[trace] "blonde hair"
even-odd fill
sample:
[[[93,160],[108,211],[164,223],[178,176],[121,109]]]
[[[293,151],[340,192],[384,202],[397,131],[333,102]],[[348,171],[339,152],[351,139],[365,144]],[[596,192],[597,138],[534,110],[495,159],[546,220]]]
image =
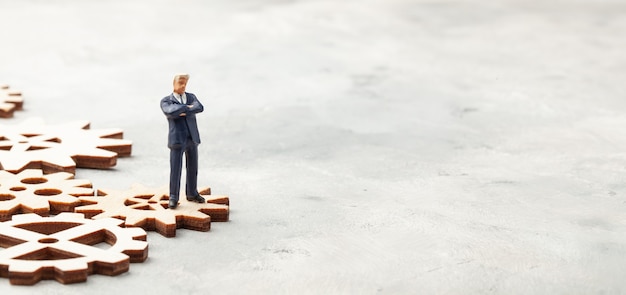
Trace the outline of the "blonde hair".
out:
[[[173,82],[175,82],[180,79],[182,78],[186,80],[189,80],[190,76],[189,74],[183,73],[179,73],[181,74],[176,74],[174,77]]]

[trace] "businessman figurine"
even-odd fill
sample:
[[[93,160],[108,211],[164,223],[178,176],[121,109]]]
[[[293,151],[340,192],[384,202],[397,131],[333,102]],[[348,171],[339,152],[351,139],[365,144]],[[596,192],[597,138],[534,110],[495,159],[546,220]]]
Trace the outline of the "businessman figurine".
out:
[[[204,203],[205,199],[197,192],[198,153],[197,147],[200,143],[200,139],[196,119],[196,114],[203,111],[203,106],[198,100],[194,94],[185,92],[186,86],[189,79],[189,74],[179,74],[174,76],[173,85],[173,93],[163,98],[160,103],[161,108],[169,123],[168,146],[170,150],[170,172],[169,195],[169,209],[175,209],[178,205],[183,154],[185,154],[186,166],[186,197],[188,201]]]

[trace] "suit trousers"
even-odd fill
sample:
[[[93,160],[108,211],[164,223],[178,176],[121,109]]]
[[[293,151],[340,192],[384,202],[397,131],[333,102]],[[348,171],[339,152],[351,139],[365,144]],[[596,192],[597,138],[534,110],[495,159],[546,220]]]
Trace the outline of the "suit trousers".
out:
[[[178,200],[179,198],[183,154],[185,155],[186,163],[186,189],[185,191],[187,196],[193,196],[198,195],[197,188],[198,157],[197,144],[189,137],[184,144],[180,146],[170,147],[170,199]]]

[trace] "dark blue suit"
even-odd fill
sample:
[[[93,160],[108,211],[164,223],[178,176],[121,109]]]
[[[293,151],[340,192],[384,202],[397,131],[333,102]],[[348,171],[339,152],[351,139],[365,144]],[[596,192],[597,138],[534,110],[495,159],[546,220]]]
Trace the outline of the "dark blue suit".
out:
[[[198,157],[197,146],[200,142],[196,119],[196,114],[203,111],[203,106],[198,100],[194,94],[185,92],[186,98],[186,104],[181,103],[171,94],[163,98],[160,103],[161,108],[167,119],[169,124],[168,143],[170,150],[170,199],[178,200],[179,198],[182,163],[182,157],[184,152],[186,160],[186,196],[193,196],[198,195],[197,188]],[[186,116],[179,116],[184,113]]]

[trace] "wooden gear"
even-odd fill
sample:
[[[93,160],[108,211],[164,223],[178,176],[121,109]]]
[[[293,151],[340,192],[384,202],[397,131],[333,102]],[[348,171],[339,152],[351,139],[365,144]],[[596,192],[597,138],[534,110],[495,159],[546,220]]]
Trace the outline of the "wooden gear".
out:
[[[15,90],[11,90],[9,86],[4,84],[0,84],[0,118],[10,118],[14,116],[14,111],[23,109],[23,100],[21,92]]]
[[[105,169],[115,166],[118,156],[130,156],[132,147],[132,142],[128,140],[123,140],[123,132],[119,129],[107,129],[89,130],[90,125],[88,121],[77,121],[63,124],[51,125],[45,125],[41,119],[30,119],[16,126],[0,126],[0,169],[17,172],[30,168],[42,169],[46,173],[58,172],[62,171],[74,174],[77,167]]]
[[[80,200],[76,197],[81,196],[90,196],[94,195],[91,182],[87,180],[75,179],[73,174],[62,172],[44,175],[41,169],[28,169],[16,174],[5,171],[0,171],[0,221],[10,220],[13,215],[21,213],[35,213],[45,217],[51,214],[57,214],[61,212],[73,212],[75,206],[80,205]]]
[[[95,220],[85,219],[82,214],[74,213],[62,213],[54,217],[42,217],[33,213],[14,216],[12,221],[0,223],[0,247],[6,249],[0,250],[0,276],[9,278],[11,284],[20,285],[32,285],[43,279],[54,279],[64,284],[86,281],[88,275],[93,273],[114,276],[128,271],[130,262],[142,262],[147,259],[148,247],[146,240],[146,232],[140,228],[121,228],[122,220],[111,218]],[[94,246],[101,243],[106,243],[111,246],[107,249]]]
[[[148,231],[155,231],[166,237],[175,237],[177,228],[183,228],[201,231],[210,231],[211,221],[228,221],[229,215],[229,198],[224,196],[216,197],[210,196],[210,188],[204,188],[199,192],[208,202],[201,204],[183,200],[181,205],[174,210],[168,209],[169,192],[167,188],[147,188],[141,185],[135,184],[130,191],[119,191],[107,190],[98,194],[104,193],[104,197],[83,197],[79,198],[84,205],[75,208],[75,212],[83,213],[88,217],[96,219],[112,217],[124,219],[126,227],[140,227]]]

